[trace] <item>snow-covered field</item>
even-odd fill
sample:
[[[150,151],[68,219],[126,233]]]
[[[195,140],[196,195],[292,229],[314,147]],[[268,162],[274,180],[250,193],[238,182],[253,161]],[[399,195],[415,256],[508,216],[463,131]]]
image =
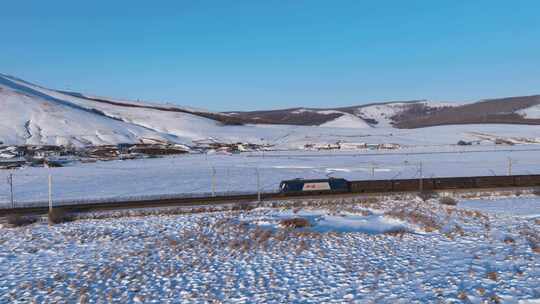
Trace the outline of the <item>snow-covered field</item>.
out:
[[[9,185],[5,181],[8,174],[13,173],[14,199],[17,206],[33,202],[46,202],[48,198],[48,173],[53,176],[53,201],[81,201],[105,199],[130,199],[148,197],[194,195],[202,195],[211,193],[256,192],[258,188],[265,192],[277,191],[280,180],[296,178],[325,178],[329,176],[346,178],[350,180],[369,179],[390,179],[428,177],[455,176],[504,175],[508,174],[509,158],[511,159],[513,174],[531,174],[540,173],[539,147],[534,145],[509,148],[505,147],[487,147],[455,148],[442,147],[435,150],[418,148],[384,152],[293,152],[244,153],[236,155],[191,155],[153,159],[102,162],[87,164],[78,163],[68,167],[47,169],[43,168],[29,168],[13,171],[0,170],[0,206],[9,206],[10,196]],[[257,171],[259,176],[259,183],[257,183]]]
[[[381,200],[315,201],[300,201],[291,206],[282,205],[261,207],[250,211],[225,211],[193,214],[137,216],[118,218],[93,219],[91,215],[85,219],[54,226],[39,223],[17,228],[0,228],[0,302],[11,303],[81,302],[86,303],[118,302],[123,303],[202,303],[214,302],[241,303],[406,303],[416,302],[525,303],[540,299],[540,227],[538,211],[540,199],[515,197],[505,200],[523,208],[515,215],[506,203],[492,200],[463,201],[457,207],[441,205],[436,199],[424,202],[413,196]],[[280,224],[281,219],[307,218],[312,226],[299,229],[285,229]]]

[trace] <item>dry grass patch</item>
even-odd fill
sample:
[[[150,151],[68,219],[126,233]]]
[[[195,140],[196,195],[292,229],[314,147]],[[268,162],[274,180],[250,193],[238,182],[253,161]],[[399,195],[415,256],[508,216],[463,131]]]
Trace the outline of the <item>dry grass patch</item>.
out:
[[[404,206],[399,206],[385,213],[386,216],[394,217],[402,220],[406,221],[422,226],[426,232],[431,232],[441,229],[441,224],[437,222],[434,214],[429,214],[428,210],[422,210],[418,208],[415,208],[409,204]]]
[[[488,220],[489,218],[488,216],[479,211],[475,210],[462,210],[458,211],[463,215],[468,217],[475,218],[481,220]]]
[[[443,205],[456,206],[458,202],[457,201],[457,200],[451,197],[447,196],[446,196],[439,199],[439,203]]]
[[[515,243],[515,239],[513,237],[509,236],[505,236],[503,240],[504,243],[509,244],[513,244]]]
[[[253,232],[253,239],[259,244],[263,244],[265,243],[272,237],[273,233],[271,230],[259,228]]]
[[[385,235],[395,236],[400,238],[404,236],[404,234],[409,233],[410,231],[404,227],[400,227],[384,232]]]
[[[502,303],[502,300],[498,295],[494,294],[490,296],[489,295],[489,299],[488,303],[493,303],[495,304]]]
[[[309,227],[311,226],[310,221],[304,218],[291,218],[289,219],[284,219],[280,221],[280,226],[284,227],[285,228],[289,228],[296,229]]]
[[[39,219],[36,215],[32,215],[10,214],[6,216],[6,220],[8,227],[12,227],[11,228],[24,226],[32,224],[38,221]]]
[[[523,227],[519,233],[526,239],[532,251],[540,254],[540,233],[530,227]]]
[[[463,301],[469,301],[469,299],[465,291],[460,291],[458,294],[457,298]]]
[[[231,209],[233,211],[247,211],[255,209],[255,206],[254,206],[249,203],[245,202],[241,202],[234,205],[233,206]]]
[[[424,201],[426,201],[430,199],[435,198],[437,197],[437,193],[436,193],[433,191],[423,191],[418,194],[418,197]]]
[[[492,195],[492,193],[486,192],[470,192],[468,193],[464,193],[460,194],[460,197],[464,199],[479,199],[489,197],[493,196]]]
[[[62,208],[55,208],[51,210],[50,210],[48,214],[48,221],[49,225],[59,224],[62,223],[74,221],[77,218],[72,214],[70,213],[66,210]]]
[[[497,281],[498,280],[498,276],[497,272],[493,271],[489,272],[486,275],[487,278],[493,281]]]

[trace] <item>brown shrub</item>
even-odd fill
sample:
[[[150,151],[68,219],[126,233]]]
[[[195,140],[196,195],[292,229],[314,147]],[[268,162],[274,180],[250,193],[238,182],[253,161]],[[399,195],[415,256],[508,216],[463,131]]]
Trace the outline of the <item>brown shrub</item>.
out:
[[[34,215],[28,215],[14,214],[10,214],[6,216],[6,220],[8,225],[8,227],[17,227],[29,225],[34,223],[38,221],[38,217]]]
[[[299,254],[308,249],[309,247],[306,241],[302,240],[301,239],[297,246],[296,250],[296,254]]]
[[[494,294],[489,297],[490,303],[496,303],[494,304],[502,303],[502,300],[498,295]]]
[[[237,250],[241,248],[243,244],[243,240],[233,239],[234,240],[230,240],[228,245],[230,249]]]
[[[397,228],[389,230],[389,231],[384,232],[384,234],[392,236],[403,237],[404,234],[410,232],[404,227],[397,227]]]
[[[311,226],[310,222],[307,219],[303,218],[291,218],[289,219],[284,219],[280,221],[280,225],[285,228],[291,228],[295,229],[299,228],[303,228]]]
[[[73,221],[75,220],[75,218],[72,214],[68,213],[65,209],[61,208],[53,208],[48,214],[48,219],[49,225],[59,224],[61,223]]]
[[[427,191],[423,191],[419,193],[418,192],[418,197],[422,199],[424,201],[426,201],[430,199],[435,198],[437,197],[437,193],[436,193],[433,191],[429,191],[425,190]]]
[[[272,231],[267,229],[266,229],[259,228],[255,230],[252,235],[252,239],[256,241],[258,244],[262,244],[268,241],[272,236]]]
[[[168,246],[173,247],[175,247],[179,245],[179,241],[175,239],[169,237],[167,238]]]
[[[309,239],[320,238],[321,236],[322,235],[318,232],[311,231],[307,230],[302,230],[294,233],[294,237],[295,236],[299,238],[311,238]]]
[[[487,278],[491,280],[496,281],[498,280],[498,277],[497,272],[493,271],[489,272],[488,272],[486,276],[487,276]]]
[[[292,207],[297,208],[301,208],[305,206],[311,202],[309,201],[296,200],[292,202]],[[328,202],[325,203],[328,204]]]
[[[458,202],[454,198],[446,196],[441,198],[440,197],[439,202],[440,204],[452,206],[456,206]]]
[[[460,291],[458,294],[457,298],[463,301],[468,301],[469,299],[465,291]]]
[[[287,230],[283,230],[279,233],[274,234],[274,237],[276,241],[282,242],[288,239],[289,238],[289,234]]]
[[[503,240],[503,242],[507,244],[511,244],[515,243],[514,237],[513,239],[511,236],[505,236]]]
[[[375,197],[369,197],[360,201],[359,204],[365,206],[366,208],[373,207],[377,207],[380,203],[380,202],[379,198]]]
[[[488,217],[480,212],[481,211],[473,210],[460,210],[459,213],[465,215],[465,216],[475,218],[483,220],[488,220]]]
[[[520,234],[521,235],[526,239],[532,251],[536,253],[540,253],[540,233],[537,231],[529,227],[526,227],[521,229]]]
[[[231,209],[231,210],[236,211],[248,211],[254,209],[255,207],[246,202],[242,202],[235,204]]]
[[[408,210],[402,209],[398,207],[389,211],[385,213],[385,215],[397,218],[405,221],[409,221],[415,224],[418,224],[422,226],[426,232],[432,232],[441,228],[441,225],[437,222],[433,216],[429,214],[425,214],[420,211],[415,209],[410,211]]]

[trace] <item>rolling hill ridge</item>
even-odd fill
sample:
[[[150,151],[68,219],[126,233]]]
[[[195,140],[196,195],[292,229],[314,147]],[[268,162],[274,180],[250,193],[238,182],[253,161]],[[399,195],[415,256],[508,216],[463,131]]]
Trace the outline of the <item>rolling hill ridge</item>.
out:
[[[410,129],[437,126],[467,124],[521,124],[540,125],[540,95],[483,100],[475,103],[461,104],[436,102],[421,100],[385,102],[346,107],[324,108],[295,108],[265,111],[227,112],[222,113],[168,104],[120,100],[46,88],[11,76],[0,74],[0,143],[7,144],[98,145],[124,143],[180,143],[189,145],[196,141],[211,140],[230,142],[245,141],[256,142],[281,141],[296,132],[298,138],[309,138],[311,133],[319,133],[323,130],[347,130],[347,134],[369,133],[377,129]],[[302,134],[297,132],[301,126]]]

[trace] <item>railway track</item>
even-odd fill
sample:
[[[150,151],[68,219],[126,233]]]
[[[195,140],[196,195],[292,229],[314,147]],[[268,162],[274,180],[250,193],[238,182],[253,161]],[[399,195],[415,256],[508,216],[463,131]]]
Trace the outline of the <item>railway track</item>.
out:
[[[182,198],[160,199],[133,201],[122,201],[93,203],[72,205],[68,204],[55,205],[54,208],[61,208],[69,212],[78,213],[100,211],[151,208],[176,207],[197,207],[215,205],[223,205],[235,203],[257,203],[259,198],[257,193],[252,194]],[[260,198],[262,202],[281,201],[318,199],[361,198],[380,197],[392,195],[408,195],[421,193],[417,190],[411,190],[409,191],[395,191],[352,193],[319,193],[315,194],[311,193],[299,193],[291,195],[284,195],[280,193],[261,193]],[[479,188],[429,190],[438,193],[446,193],[450,192],[455,193],[482,192],[511,191],[523,191],[535,189],[538,187],[520,187],[507,187]],[[0,218],[10,214],[45,214],[49,211],[49,207],[37,207],[0,209]]]
[[[162,199],[157,199],[130,201],[100,202],[98,203],[72,204],[67,203],[54,205],[54,208],[61,208],[70,212],[83,212],[146,208],[169,207],[191,207],[213,205],[250,202],[258,202],[259,196],[256,192],[252,194],[211,196]],[[299,199],[313,199],[323,197],[334,197],[355,196],[351,193],[327,193],[299,195],[293,195],[285,196],[279,193],[261,193],[260,197],[261,201],[269,201]],[[32,214],[43,214],[48,212],[49,208],[48,206],[34,207],[10,208],[0,209],[0,216],[17,213]]]
[[[540,187],[540,175],[513,175],[509,176],[487,176],[465,177],[430,178],[391,180],[369,180],[345,181],[339,184],[341,188],[330,187],[331,181],[326,182],[328,190],[305,191],[301,186],[299,190],[276,193],[256,193],[236,195],[227,195],[192,197],[162,198],[152,198],[140,200],[110,201],[103,201],[86,203],[64,202],[55,204],[53,208],[62,208],[69,212],[85,212],[101,210],[111,210],[179,206],[198,206],[237,203],[261,201],[325,198],[349,196],[379,196],[392,194],[407,193],[450,191],[454,192],[473,191],[495,191],[503,189],[527,189]],[[47,213],[49,209],[47,204],[34,207],[5,208],[0,210],[0,216],[16,213]],[[286,182],[298,184],[305,180],[291,180]],[[304,186],[310,184],[306,179]]]

